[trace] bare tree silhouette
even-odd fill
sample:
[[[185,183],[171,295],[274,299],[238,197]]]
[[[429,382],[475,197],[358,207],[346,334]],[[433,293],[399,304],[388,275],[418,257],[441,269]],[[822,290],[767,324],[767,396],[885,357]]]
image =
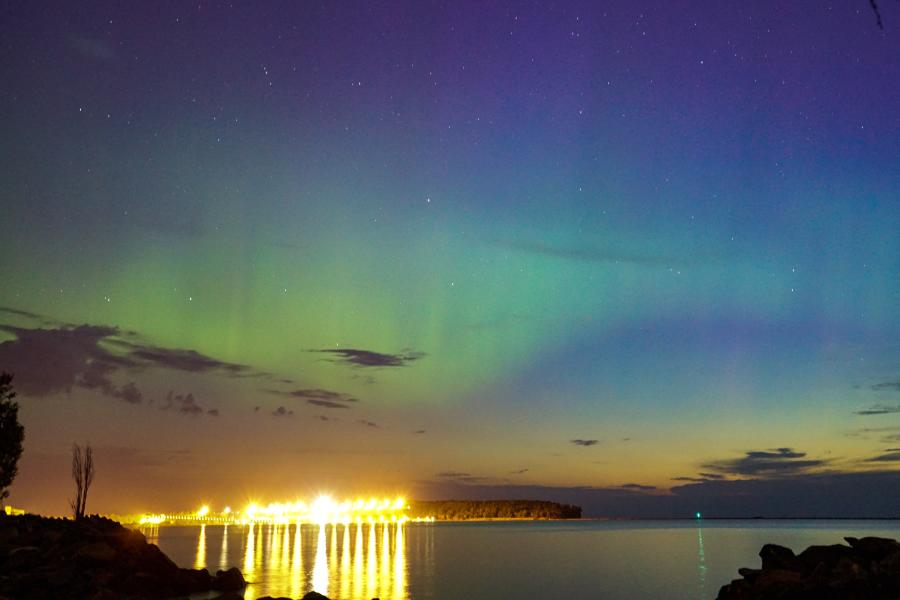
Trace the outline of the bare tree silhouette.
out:
[[[77,444],[73,444],[72,455],[72,476],[76,486],[76,495],[74,499],[70,501],[70,505],[73,511],[73,515],[76,520],[82,519],[85,514],[86,501],[89,489],[94,477],[94,468],[92,447],[87,443],[83,453],[81,448]]]

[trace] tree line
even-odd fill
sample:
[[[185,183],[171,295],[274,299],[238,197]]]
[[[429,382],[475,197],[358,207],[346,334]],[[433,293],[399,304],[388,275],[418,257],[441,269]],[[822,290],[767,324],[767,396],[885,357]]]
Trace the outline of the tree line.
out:
[[[529,500],[486,500],[482,501],[448,500],[446,501],[415,501],[410,503],[410,517],[417,518],[433,516],[438,520],[516,519],[581,519],[582,509],[578,506],[547,501]]]

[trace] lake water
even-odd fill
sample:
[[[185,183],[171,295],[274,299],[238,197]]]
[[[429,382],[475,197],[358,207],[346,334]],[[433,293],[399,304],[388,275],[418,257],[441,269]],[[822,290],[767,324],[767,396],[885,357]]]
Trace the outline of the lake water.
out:
[[[313,589],[335,600],[458,600],[462,598],[504,599],[545,598],[628,600],[651,598],[713,600],[721,586],[737,576],[738,567],[759,567],[758,551],[764,543],[778,543],[799,551],[809,545],[840,543],[843,537],[872,535],[900,538],[900,522],[894,521],[702,521],[421,523],[357,525],[250,526],[156,527],[141,530],[180,566],[215,570],[236,565],[252,583],[245,591],[247,600],[266,595],[299,598]]]

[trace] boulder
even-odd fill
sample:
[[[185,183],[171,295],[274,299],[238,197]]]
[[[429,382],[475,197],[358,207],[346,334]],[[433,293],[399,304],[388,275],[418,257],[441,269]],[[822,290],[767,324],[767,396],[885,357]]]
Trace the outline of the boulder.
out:
[[[315,591],[311,591],[303,596],[302,600],[330,600],[325,596]]]
[[[738,569],[742,579],[735,580],[720,589],[717,600],[884,600],[900,598],[900,543],[884,538],[845,538],[850,545],[812,546],[795,556],[792,550],[779,546],[768,544],[761,549],[762,569]]]
[[[89,562],[103,563],[108,562],[114,559],[116,555],[115,550],[107,543],[100,541],[81,546],[76,552],[76,558]]]
[[[845,541],[860,555],[870,560],[881,560],[889,555],[900,551],[900,543],[892,539],[875,537],[865,537],[860,539],[852,537],[844,537]]]
[[[791,549],[781,546],[773,544],[765,544],[760,551],[759,554],[762,560],[762,569],[793,569],[796,565],[796,558],[794,553]]]
[[[211,584],[212,589],[220,591],[233,591],[241,589],[245,587],[246,583],[241,573],[235,566],[225,571],[218,570]]]
[[[825,565],[825,569],[829,570],[833,570],[842,559],[857,556],[852,548],[839,544],[824,546],[816,545],[808,547],[796,557],[805,572],[811,572],[817,568],[820,563]]]

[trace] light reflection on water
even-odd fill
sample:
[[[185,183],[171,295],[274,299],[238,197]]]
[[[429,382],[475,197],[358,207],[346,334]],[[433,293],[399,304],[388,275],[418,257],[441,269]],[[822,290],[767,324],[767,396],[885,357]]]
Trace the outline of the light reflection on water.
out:
[[[619,600],[662,598],[674,600],[712,600],[721,586],[737,576],[737,568],[759,566],[758,550],[764,543],[776,543],[800,550],[812,544],[834,544],[847,535],[900,537],[899,521],[685,521],[479,523],[307,525],[277,525],[181,527],[163,526],[143,529],[144,533],[182,567],[204,566],[211,571],[237,565],[251,584],[244,595],[247,600],[267,595],[299,598],[313,589],[335,600],[454,600],[469,597],[503,600],[530,597]]]
[[[201,526],[193,529],[195,552],[191,568],[208,568],[211,572],[237,565],[249,583],[244,598],[256,598],[267,594],[300,597],[311,590],[343,600],[367,600],[376,597],[386,600],[409,600],[407,577],[407,561],[404,531],[406,524],[388,523],[352,523],[331,525],[286,525],[254,524],[243,526]],[[158,541],[158,527],[142,529],[150,541]]]
[[[706,587],[706,567],[705,552],[703,542],[703,533],[702,526],[698,525],[697,529],[698,541],[698,564],[699,586],[699,596],[700,600],[707,600]]]

